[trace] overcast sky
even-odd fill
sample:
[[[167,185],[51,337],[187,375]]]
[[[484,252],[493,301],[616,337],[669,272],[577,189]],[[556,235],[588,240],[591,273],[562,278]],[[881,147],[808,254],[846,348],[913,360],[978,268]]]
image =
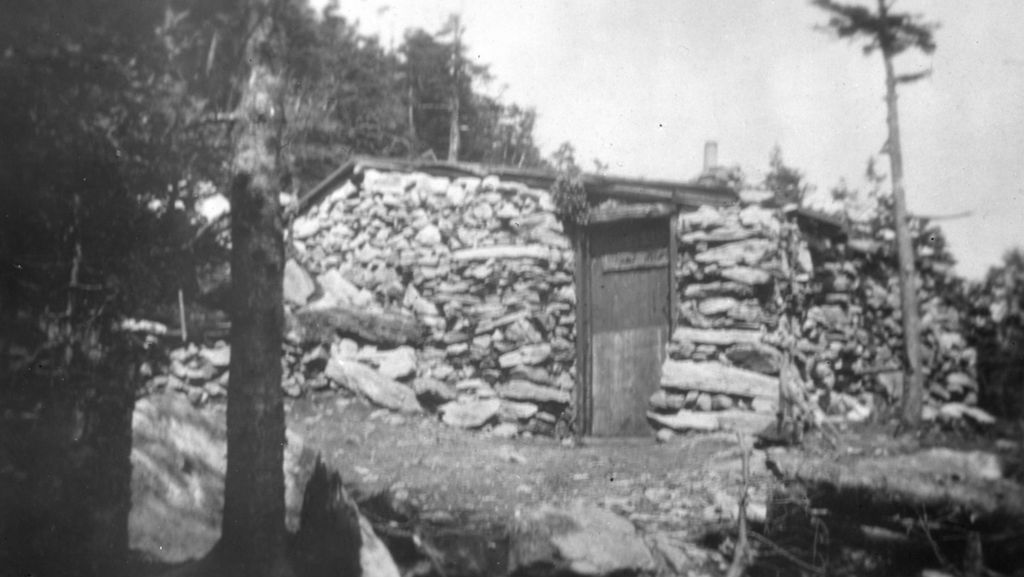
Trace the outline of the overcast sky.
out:
[[[765,171],[772,146],[780,145],[786,162],[807,172],[809,181],[826,190],[842,179],[860,186],[868,157],[878,152],[886,138],[883,67],[880,56],[864,57],[858,45],[833,40],[812,27],[825,21],[827,15],[799,0],[643,0],[341,0],[341,14],[359,21],[363,33],[378,34],[386,45],[410,26],[436,32],[450,13],[461,12],[471,56],[489,65],[497,80],[490,90],[512,101],[538,109],[536,136],[547,154],[569,139],[588,169],[593,157],[609,163],[613,175],[690,179],[699,172],[704,141],[718,140],[720,164],[740,164],[747,172]],[[912,72],[922,66],[935,69],[931,78],[901,89],[900,106],[908,203],[913,214],[942,215],[973,211],[970,217],[941,223],[959,262],[959,273],[977,279],[1013,245],[1024,245],[1024,13],[1024,2],[1017,0],[899,0],[895,9],[922,13],[943,24],[937,35],[938,50],[931,59],[905,57],[897,61],[897,72]]]

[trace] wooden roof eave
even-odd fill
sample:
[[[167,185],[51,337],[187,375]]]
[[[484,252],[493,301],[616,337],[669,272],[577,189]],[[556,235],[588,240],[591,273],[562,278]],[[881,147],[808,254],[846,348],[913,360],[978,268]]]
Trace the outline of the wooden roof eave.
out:
[[[300,215],[324,195],[366,168],[384,171],[421,172],[435,176],[484,178],[490,176],[521,183],[529,187],[547,189],[551,187],[558,176],[555,171],[454,162],[392,159],[358,156],[352,158],[303,195],[298,202],[295,212]],[[583,173],[582,178],[586,192],[595,202],[605,198],[631,202],[659,202],[678,206],[697,207],[704,205],[721,206],[733,204],[739,201],[738,193],[728,188],[669,181],[627,178]]]
[[[588,224],[595,224],[613,222],[624,220],[659,218],[667,218],[677,213],[677,207],[664,203],[643,203],[641,204],[623,204],[612,206],[603,206],[595,207],[589,215]]]

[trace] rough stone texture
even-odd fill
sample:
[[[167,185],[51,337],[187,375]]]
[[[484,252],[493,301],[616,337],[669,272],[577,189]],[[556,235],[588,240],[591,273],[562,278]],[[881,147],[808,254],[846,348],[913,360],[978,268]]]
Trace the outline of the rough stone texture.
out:
[[[701,431],[732,430],[752,434],[758,433],[775,424],[775,415],[739,410],[707,411],[693,411],[684,409],[674,413],[664,414],[652,412],[648,412],[648,418],[663,427],[678,431]]]
[[[754,292],[749,285],[731,281],[722,282],[718,281],[707,283],[695,283],[687,284],[683,290],[682,299],[701,299],[716,296],[727,296],[744,298],[753,296]]]
[[[721,394],[712,395],[711,403],[712,401],[712,410],[718,411],[730,409],[734,406],[734,401],[729,395]]]
[[[774,347],[759,343],[736,344],[726,351],[725,355],[736,367],[768,375],[778,375],[781,362],[781,353]]]
[[[766,239],[751,239],[722,245],[697,254],[694,258],[701,263],[714,263],[720,266],[751,265],[756,265],[763,260],[772,247],[771,242]]]
[[[762,333],[753,330],[721,329],[705,329],[689,327],[680,327],[673,332],[673,340],[680,341],[688,341],[698,344],[708,344],[720,346],[726,346],[741,343],[761,343]]]
[[[700,301],[697,308],[700,313],[705,316],[711,317],[727,313],[738,307],[739,303],[736,298],[721,296],[716,297],[711,297]]]
[[[359,522],[362,544],[360,552],[361,577],[401,577],[401,573],[396,564],[390,552],[385,544],[376,533],[370,521],[360,511]]]
[[[439,409],[444,423],[455,427],[471,429],[479,428],[495,417],[499,412],[501,401],[497,399],[487,399],[477,400],[466,398],[444,404]]]
[[[504,421],[524,421],[529,419],[536,415],[539,410],[537,404],[526,402],[517,402],[502,398],[499,413],[499,417]]]
[[[749,285],[760,285],[768,283],[772,278],[770,272],[758,268],[743,266],[734,266],[722,270],[720,275],[728,280]]]
[[[412,384],[413,389],[417,396],[422,402],[437,405],[454,400],[458,395],[458,391],[453,387],[442,381],[436,379],[424,377],[415,379]]]
[[[417,357],[415,350],[409,346],[402,346],[392,349],[383,351],[370,349],[361,350],[357,355],[357,359],[377,366],[378,371],[381,375],[393,379],[401,380],[416,375]]]
[[[183,396],[169,392],[147,396],[137,401],[133,415],[132,468],[132,508],[129,518],[130,548],[147,552],[164,562],[178,562],[201,556],[219,540],[226,461],[226,424],[224,407],[216,404],[197,409]],[[315,457],[304,448],[302,439],[289,431],[284,460],[287,522],[290,529],[297,529],[303,489],[297,476]]]
[[[725,223],[725,219],[717,208],[706,206],[702,206],[695,211],[690,213],[686,213],[680,216],[680,221],[683,225],[697,229],[708,230],[720,226]]]
[[[696,390],[712,393],[719,393],[749,397],[776,398],[778,394],[778,380],[760,374],[715,363],[699,363],[691,361],[680,361],[666,360],[663,367],[661,384],[663,388],[675,390]]]
[[[550,357],[552,351],[551,346],[546,344],[541,344],[529,345],[503,355],[499,359],[499,365],[504,368],[517,367],[521,365],[536,365],[546,360]]]
[[[717,417],[712,412],[702,412],[682,410],[673,414],[664,414],[649,412],[647,416],[658,425],[679,431],[697,430],[700,431],[712,431],[719,428],[719,422]]]
[[[350,281],[343,276],[337,269],[331,269],[317,277],[317,281],[325,294],[325,298],[330,299],[334,305],[351,305],[359,307],[367,306],[373,298],[368,292],[362,291]]]
[[[600,576],[621,573],[654,572],[657,564],[630,521],[608,511],[578,503],[567,510],[545,505],[522,513],[514,530],[510,555],[510,573],[525,572],[532,574],[562,574],[566,572],[583,576]]]
[[[529,401],[537,403],[549,403],[568,404],[571,399],[569,392],[538,385],[521,379],[514,379],[506,383],[498,386],[497,389],[499,396],[505,399],[511,399],[521,401]]]
[[[220,343],[215,347],[204,347],[199,350],[199,354],[214,367],[218,369],[225,369],[229,367],[230,363],[230,355],[231,353],[230,346],[224,343]]]
[[[676,411],[683,408],[686,404],[684,395],[676,394],[670,394],[663,390],[657,390],[650,398],[649,402],[652,408],[663,411]]]
[[[293,222],[291,230],[293,238],[300,240],[308,238],[318,233],[321,228],[320,222],[314,219],[299,217]]]
[[[291,259],[286,262],[284,270],[284,276],[283,295],[286,302],[300,306],[305,305],[316,290],[316,285],[309,273],[298,263]]]
[[[405,413],[416,413],[422,410],[414,391],[409,387],[386,377],[369,367],[356,362],[331,359],[327,364],[325,374],[340,385],[354,392],[365,396],[376,404],[386,408]]]

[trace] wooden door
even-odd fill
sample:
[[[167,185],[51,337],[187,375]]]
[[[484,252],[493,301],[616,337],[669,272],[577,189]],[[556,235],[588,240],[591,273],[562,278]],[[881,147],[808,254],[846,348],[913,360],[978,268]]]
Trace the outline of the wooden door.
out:
[[[583,427],[586,434],[603,437],[630,437],[651,435],[652,430],[646,419],[650,397],[660,386],[661,369],[670,332],[673,307],[672,270],[671,265],[674,246],[669,218],[618,221],[591,225],[586,230],[582,276],[587,280],[582,291],[583,303],[578,313],[586,316],[581,337],[587,342],[581,349],[585,359],[582,397]]]

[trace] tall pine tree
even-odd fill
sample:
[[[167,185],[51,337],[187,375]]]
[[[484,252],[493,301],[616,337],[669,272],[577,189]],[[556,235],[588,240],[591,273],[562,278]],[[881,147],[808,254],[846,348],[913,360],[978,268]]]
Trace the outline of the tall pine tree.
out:
[[[877,0],[877,12],[863,6],[835,2],[831,0],[813,0],[814,5],[828,12],[831,16],[826,29],[840,38],[865,40],[864,51],[867,56],[877,51],[881,54],[885,71],[888,137],[885,149],[890,159],[893,190],[893,211],[898,252],[904,340],[904,352],[908,372],[902,400],[901,423],[910,428],[918,426],[921,420],[924,396],[924,378],[914,255],[908,221],[898,109],[897,85],[922,79],[927,73],[896,75],[893,63],[894,58],[912,49],[931,54],[936,48],[933,34],[938,24],[926,22],[919,15],[891,12],[892,0]]]

